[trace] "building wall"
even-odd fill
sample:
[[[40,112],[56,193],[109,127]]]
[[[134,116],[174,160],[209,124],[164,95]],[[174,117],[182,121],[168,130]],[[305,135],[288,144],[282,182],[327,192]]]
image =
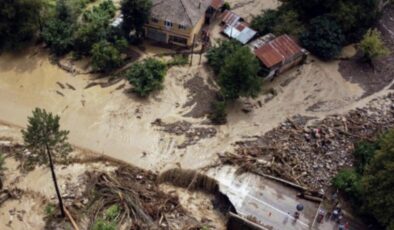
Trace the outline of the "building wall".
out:
[[[165,20],[160,20],[159,18],[158,22],[153,22],[151,19],[145,26],[145,35],[147,35],[149,29],[153,29],[165,33],[167,38],[166,39],[165,43],[171,43],[182,46],[191,46],[193,43],[193,37],[200,32],[205,22],[205,14],[193,28],[180,29],[178,24],[173,23],[172,27],[169,27],[171,28],[165,26]],[[170,41],[170,36],[176,36],[174,37],[184,38],[187,40],[186,45],[181,43],[178,43],[174,41]]]

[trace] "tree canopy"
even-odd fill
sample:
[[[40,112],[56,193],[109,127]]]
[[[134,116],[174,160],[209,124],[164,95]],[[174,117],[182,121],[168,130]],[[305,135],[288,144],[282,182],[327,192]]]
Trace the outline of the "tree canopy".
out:
[[[94,44],[91,52],[92,58],[92,66],[95,71],[99,71],[108,72],[118,67],[122,64],[121,52],[112,44],[107,41],[103,40],[99,42],[95,44]]]
[[[132,91],[138,95],[142,97],[146,97],[153,91],[161,89],[163,86],[164,79],[166,72],[167,68],[166,64],[158,60],[150,58],[140,62],[133,64],[131,68],[127,71],[126,76],[129,81],[133,86]]]
[[[223,40],[225,41],[220,41],[217,45],[212,48],[208,50],[207,55],[208,63],[212,68],[216,74],[218,74],[223,66],[226,58],[232,55],[235,51],[241,47],[242,47],[241,43],[238,42],[234,40]]]
[[[382,225],[394,227],[394,176],[394,130],[391,130],[379,140],[379,149],[376,150],[374,155],[369,164],[366,165],[365,172],[362,179],[362,184],[364,188],[364,210],[372,214]]]
[[[17,48],[20,44],[28,42],[35,36],[40,28],[41,17],[44,15],[42,14],[49,5],[47,4],[46,0],[2,0],[0,3],[0,48]]]
[[[310,51],[319,57],[323,59],[331,59],[337,56],[341,51],[344,40],[344,36],[341,29],[336,22],[327,17],[317,17],[312,20],[308,31],[303,34],[300,39],[303,46]]]
[[[333,179],[333,185],[347,194],[358,213],[367,217],[372,216],[382,225],[391,230],[394,225],[394,194],[393,190],[394,184],[394,154],[394,130],[393,128],[375,142],[362,142],[357,144],[354,154],[355,156],[355,169],[348,169],[340,171],[337,176]]]
[[[150,12],[150,11],[152,7],[152,1],[150,0],[123,0],[121,6],[121,11],[123,15],[123,22],[122,27],[125,33],[125,34],[129,34],[132,30],[136,31],[137,38],[143,35],[143,27],[145,23],[149,20]]]
[[[69,131],[61,130],[59,122],[60,121],[60,117],[46,111],[42,109],[36,108],[33,112],[32,116],[28,118],[28,124],[26,129],[22,131],[24,142],[29,149],[32,153],[29,157],[39,163],[47,163],[48,159],[46,154],[47,146],[58,158],[65,158],[72,149],[69,143],[67,142]]]
[[[241,47],[236,49],[234,53],[224,59],[224,64],[220,71],[218,83],[220,87],[221,92],[225,99],[230,101],[235,100],[240,96],[251,97],[256,97],[260,91],[262,83],[261,79],[258,75],[260,68],[259,62],[256,58],[250,51],[248,47]]]

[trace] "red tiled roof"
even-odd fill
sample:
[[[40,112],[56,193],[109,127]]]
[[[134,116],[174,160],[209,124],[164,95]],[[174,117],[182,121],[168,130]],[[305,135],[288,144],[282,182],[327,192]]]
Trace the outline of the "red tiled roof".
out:
[[[215,9],[216,10],[220,9],[224,4],[224,0],[212,0],[211,7]]]
[[[266,67],[270,68],[280,63],[289,59],[298,54],[303,53],[302,48],[291,38],[287,35],[283,35],[256,49],[255,52],[256,56],[261,60]]]

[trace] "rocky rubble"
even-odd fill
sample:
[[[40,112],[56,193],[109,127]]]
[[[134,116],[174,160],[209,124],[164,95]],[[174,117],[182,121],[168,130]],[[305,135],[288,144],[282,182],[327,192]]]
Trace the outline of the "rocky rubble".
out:
[[[151,124],[156,126],[161,127],[161,131],[168,133],[174,134],[177,136],[182,136],[182,134],[185,138],[185,141],[176,147],[180,149],[186,148],[188,146],[193,145],[197,143],[202,139],[207,138],[211,138],[215,136],[216,136],[217,132],[216,128],[203,126],[199,127],[194,127],[191,123],[184,121],[179,121],[172,123],[165,123],[159,119],[157,119]]]
[[[229,153],[219,154],[222,163],[235,165],[239,166],[241,170],[272,175],[284,179],[315,191],[323,192],[324,188],[330,185],[331,178],[342,168],[352,166],[353,162],[353,158],[352,153],[354,149],[354,144],[362,140],[371,140],[381,133],[394,126],[394,93],[389,94],[389,95],[373,100],[364,108],[355,109],[344,115],[334,115],[329,117],[310,126],[306,126],[307,118],[299,116],[294,117],[281,124],[278,128],[274,129],[262,136],[258,136],[249,141],[242,141],[235,143],[236,147],[235,153]]]

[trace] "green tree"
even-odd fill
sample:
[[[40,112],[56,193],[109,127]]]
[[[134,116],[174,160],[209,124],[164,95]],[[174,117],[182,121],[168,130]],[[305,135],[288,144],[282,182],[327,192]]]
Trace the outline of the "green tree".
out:
[[[249,48],[245,47],[240,47],[231,55],[226,57],[224,62],[224,66],[220,69],[219,79],[218,83],[221,88],[221,92],[225,99],[231,101],[236,100],[239,96],[251,97],[255,97],[260,92],[262,84],[261,83],[261,78],[257,75],[260,68],[259,63],[255,56],[251,53]]]
[[[218,74],[223,66],[225,61],[226,57],[230,56],[238,49],[243,46],[238,42],[233,40],[226,40],[224,41],[220,41],[219,44],[209,50],[207,53],[208,64],[210,65],[216,74]]]
[[[394,225],[394,173],[394,129],[392,129],[379,140],[379,148],[376,152],[370,163],[366,168],[364,175],[362,179],[362,184],[364,188],[364,210],[370,213],[383,225],[388,227]]]
[[[99,71],[108,72],[118,67],[122,64],[122,60],[120,51],[112,44],[107,41],[103,40],[93,45],[92,52],[91,50],[92,60],[92,66],[95,71]]]
[[[133,86],[132,91],[139,95],[139,96],[144,97],[148,96],[153,91],[161,89],[164,81],[165,74],[167,69],[166,64],[158,60],[150,58],[141,62],[133,64],[133,66],[127,71],[126,75],[129,81]]]
[[[55,188],[59,203],[60,210],[63,217],[65,216],[62,198],[59,190],[54,167],[53,154],[55,158],[65,158],[70,151],[71,153],[71,146],[67,142],[69,131],[60,130],[60,123],[59,125],[60,118],[59,116],[55,116],[50,113],[48,113],[44,110],[37,108],[33,112],[32,117],[28,117],[28,124],[26,129],[22,131],[25,146],[31,151],[30,157],[34,157],[38,162],[43,163],[49,162],[52,178]]]
[[[258,31],[260,35],[264,35],[270,33],[272,33],[274,28],[277,23],[279,15],[278,11],[276,10],[268,9],[270,10],[265,10],[258,16],[253,18],[251,25],[251,26],[254,30]]]
[[[45,0],[2,0],[0,3],[0,48],[18,48],[22,44],[28,42],[33,39],[35,35],[40,28],[40,25],[42,21],[43,13],[46,9],[49,6]]]
[[[373,157],[375,152],[379,147],[377,143],[373,142],[372,142],[363,141],[356,144],[354,153],[353,154],[355,158],[355,165],[357,173],[361,175],[364,173],[365,168]]]
[[[106,1],[97,6],[95,6],[92,10],[85,12],[83,16],[83,20],[78,29],[74,35],[74,47],[77,52],[81,54],[88,54],[92,49],[92,45],[102,40],[107,40],[110,30],[110,21],[114,14],[113,8],[109,5],[113,5],[112,1]]]
[[[65,54],[70,51],[73,45],[73,32],[74,28],[73,25],[65,20],[61,20],[57,18],[51,18],[46,24],[41,35],[44,41],[49,47],[51,51],[57,55],[61,55]]]
[[[138,38],[142,36],[143,34],[143,27],[145,23],[149,20],[150,15],[150,11],[152,7],[152,1],[150,0],[122,0],[121,7],[121,11],[123,15],[123,20],[122,27],[125,33],[125,34],[129,34],[131,31],[135,30]]]
[[[276,25],[274,26],[272,30],[273,30],[274,34],[278,35],[287,34],[298,36],[302,33],[303,33],[305,29],[303,23],[298,19],[299,17],[297,13],[294,11],[290,10],[283,13],[278,17]]]
[[[353,194],[348,198],[350,198],[353,204],[353,205],[360,204],[362,190],[361,185],[361,178],[360,176],[355,170],[351,169],[346,169],[341,171],[334,177],[332,182],[335,187],[348,194]]]
[[[387,55],[389,54],[389,51],[385,46],[381,38],[381,36],[380,32],[376,29],[370,29],[364,36],[362,40],[359,45],[360,50],[361,50],[364,55],[364,58],[369,61],[370,61],[375,58]]]
[[[340,28],[335,22],[326,17],[317,17],[311,21],[311,24],[307,31],[302,35],[300,39],[303,46],[311,52],[321,58],[327,60],[335,58],[340,52],[344,41],[344,37]]]

